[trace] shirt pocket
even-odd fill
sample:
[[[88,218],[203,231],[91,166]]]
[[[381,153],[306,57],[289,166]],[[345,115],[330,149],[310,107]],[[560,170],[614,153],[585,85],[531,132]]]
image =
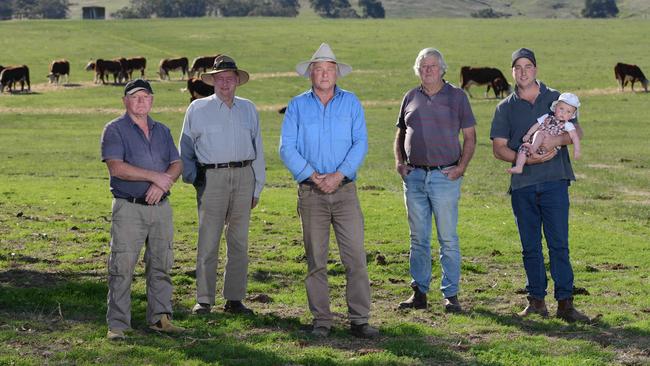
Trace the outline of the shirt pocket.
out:
[[[352,135],[353,131],[352,124],[352,118],[349,116],[343,116],[339,115],[334,117],[335,118],[332,122],[331,126],[332,130],[332,135],[335,140],[350,143],[352,140]]]

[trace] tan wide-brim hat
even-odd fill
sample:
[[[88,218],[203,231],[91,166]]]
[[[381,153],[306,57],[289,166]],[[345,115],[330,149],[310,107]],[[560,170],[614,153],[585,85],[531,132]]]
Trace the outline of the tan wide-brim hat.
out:
[[[212,75],[222,72],[228,71],[232,71],[236,73],[239,77],[239,81],[238,86],[245,84],[249,80],[249,76],[248,72],[238,68],[234,60],[230,57],[226,55],[219,55],[215,60],[214,65],[212,70],[204,73],[201,76],[202,81],[210,85],[214,86],[214,79]]]
[[[337,66],[337,77],[343,77],[352,72],[352,68],[350,65],[337,61],[335,56],[330,46],[326,43],[322,43],[316,52],[315,52],[310,60],[301,62],[296,65],[296,70],[299,75],[308,78],[310,77],[309,72],[309,64],[316,62],[334,62]]]

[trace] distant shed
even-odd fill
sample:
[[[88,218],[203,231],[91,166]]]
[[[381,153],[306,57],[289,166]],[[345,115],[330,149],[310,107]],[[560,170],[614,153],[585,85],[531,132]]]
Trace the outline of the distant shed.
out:
[[[86,7],[82,7],[82,19],[105,19],[105,7],[95,6],[88,6]]]

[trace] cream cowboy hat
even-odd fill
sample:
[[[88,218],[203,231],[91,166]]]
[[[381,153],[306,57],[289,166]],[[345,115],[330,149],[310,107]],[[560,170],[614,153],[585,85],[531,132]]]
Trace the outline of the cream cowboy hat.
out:
[[[249,79],[249,74],[245,71],[238,68],[234,60],[230,57],[226,55],[221,55],[215,58],[213,69],[211,71],[203,73],[201,76],[202,81],[210,85],[214,86],[214,80],[212,75],[222,72],[228,71],[232,71],[236,73],[239,77],[239,81],[238,86],[245,84]]]
[[[334,62],[337,66],[337,77],[343,77],[352,72],[352,67],[344,63],[338,62],[330,46],[326,43],[322,43],[316,52],[315,52],[310,60],[301,62],[296,65],[296,70],[299,75],[304,77],[309,78],[309,64],[316,62]]]

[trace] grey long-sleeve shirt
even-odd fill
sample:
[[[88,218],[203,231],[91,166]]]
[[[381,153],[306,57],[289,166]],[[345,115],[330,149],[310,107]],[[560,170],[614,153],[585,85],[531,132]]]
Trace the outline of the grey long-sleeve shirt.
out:
[[[197,172],[196,163],[213,164],[250,160],[255,177],[255,185],[254,196],[259,198],[265,182],[265,164],[259,116],[255,106],[250,100],[235,96],[231,109],[215,95],[211,96],[193,101],[188,108],[185,115],[180,141],[180,153],[183,164],[183,181],[187,183],[194,183]]]

